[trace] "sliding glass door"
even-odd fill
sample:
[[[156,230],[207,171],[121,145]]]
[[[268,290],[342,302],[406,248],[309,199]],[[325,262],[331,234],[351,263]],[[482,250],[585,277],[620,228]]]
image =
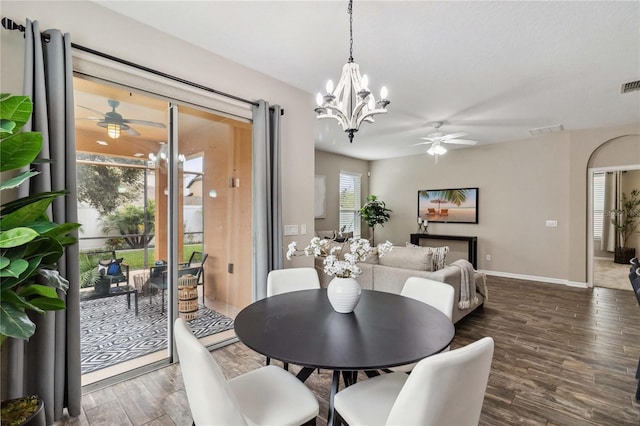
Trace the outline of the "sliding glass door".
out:
[[[209,341],[232,338],[234,314],[251,302],[251,124],[245,122],[100,82],[76,78],[74,82],[78,173],[81,264],[81,334],[83,386],[151,363],[169,362],[171,355],[172,323],[179,316],[185,318],[198,336]]]

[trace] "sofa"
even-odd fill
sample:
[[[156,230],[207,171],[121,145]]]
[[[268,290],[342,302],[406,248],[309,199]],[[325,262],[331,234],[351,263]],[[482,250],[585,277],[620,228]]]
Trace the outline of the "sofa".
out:
[[[446,265],[446,253],[449,247],[442,247],[394,246],[391,251],[383,256],[372,254],[365,261],[358,264],[362,271],[361,275],[356,278],[362,289],[381,291],[400,294],[406,280],[410,277],[420,277],[446,283],[454,287],[455,292],[454,301],[454,307],[452,319],[455,323],[467,315],[483,305],[486,295],[486,289],[485,276],[474,270],[468,261],[458,261]],[[473,280],[469,288],[475,288],[474,294],[470,294],[469,302],[460,303],[462,279],[465,273]],[[314,262],[319,275],[321,287],[326,288],[333,278],[325,273],[323,269],[323,257],[317,257]],[[470,305],[464,309],[460,306]]]

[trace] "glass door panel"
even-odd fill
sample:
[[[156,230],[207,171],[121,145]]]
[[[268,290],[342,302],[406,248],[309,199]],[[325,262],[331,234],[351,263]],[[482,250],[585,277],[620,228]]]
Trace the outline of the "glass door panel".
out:
[[[205,309],[201,313],[212,310],[230,319],[234,318],[236,313],[251,302],[251,273],[252,257],[251,234],[251,201],[252,197],[251,182],[251,127],[249,123],[190,107],[179,105],[178,110],[178,137],[177,156],[180,163],[179,172],[181,184],[181,223],[179,227],[181,244],[178,251],[182,261],[187,262],[194,252],[206,256],[198,287],[198,296]],[[229,337],[227,333],[218,337]],[[226,330],[232,333],[232,326]]]
[[[166,228],[158,220],[159,216],[165,216],[167,179],[166,168],[161,162],[150,161],[150,156],[157,156],[167,144],[167,102],[102,83],[75,78],[74,85],[76,128],[78,215],[82,227],[79,234],[81,283],[81,354],[82,384],[86,385],[155,361],[167,359],[167,340],[155,337],[167,335],[167,324],[162,289],[152,287],[149,282],[150,270],[156,260],[163,259],[167,244]]]

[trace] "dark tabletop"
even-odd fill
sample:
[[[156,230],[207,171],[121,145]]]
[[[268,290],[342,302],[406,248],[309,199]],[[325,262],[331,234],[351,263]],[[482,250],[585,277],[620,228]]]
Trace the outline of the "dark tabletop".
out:
[[[239,313],[235,320],[235,331],[240,341],[255,351],[275,359],[306,367],[339,370],[354,370],[381,369],[414,362],[441,351],[451,343],[455,330],[451,321],[438,310],[426,304],[410,298],[386,292],[363,290],[360,301],[353,313],[343,314],[335,312],[328,301],[326,289],[297,291],[265,298],[248,306]]]

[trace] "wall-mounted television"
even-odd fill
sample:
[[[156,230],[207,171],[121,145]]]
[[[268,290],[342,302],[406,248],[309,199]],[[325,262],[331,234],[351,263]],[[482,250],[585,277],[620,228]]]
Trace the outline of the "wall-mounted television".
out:
[[[418,217],[429,222],[452,223],[467,223],[478,224],[478,187],[474,188],[441,189],[433,190],[418,190]]]

